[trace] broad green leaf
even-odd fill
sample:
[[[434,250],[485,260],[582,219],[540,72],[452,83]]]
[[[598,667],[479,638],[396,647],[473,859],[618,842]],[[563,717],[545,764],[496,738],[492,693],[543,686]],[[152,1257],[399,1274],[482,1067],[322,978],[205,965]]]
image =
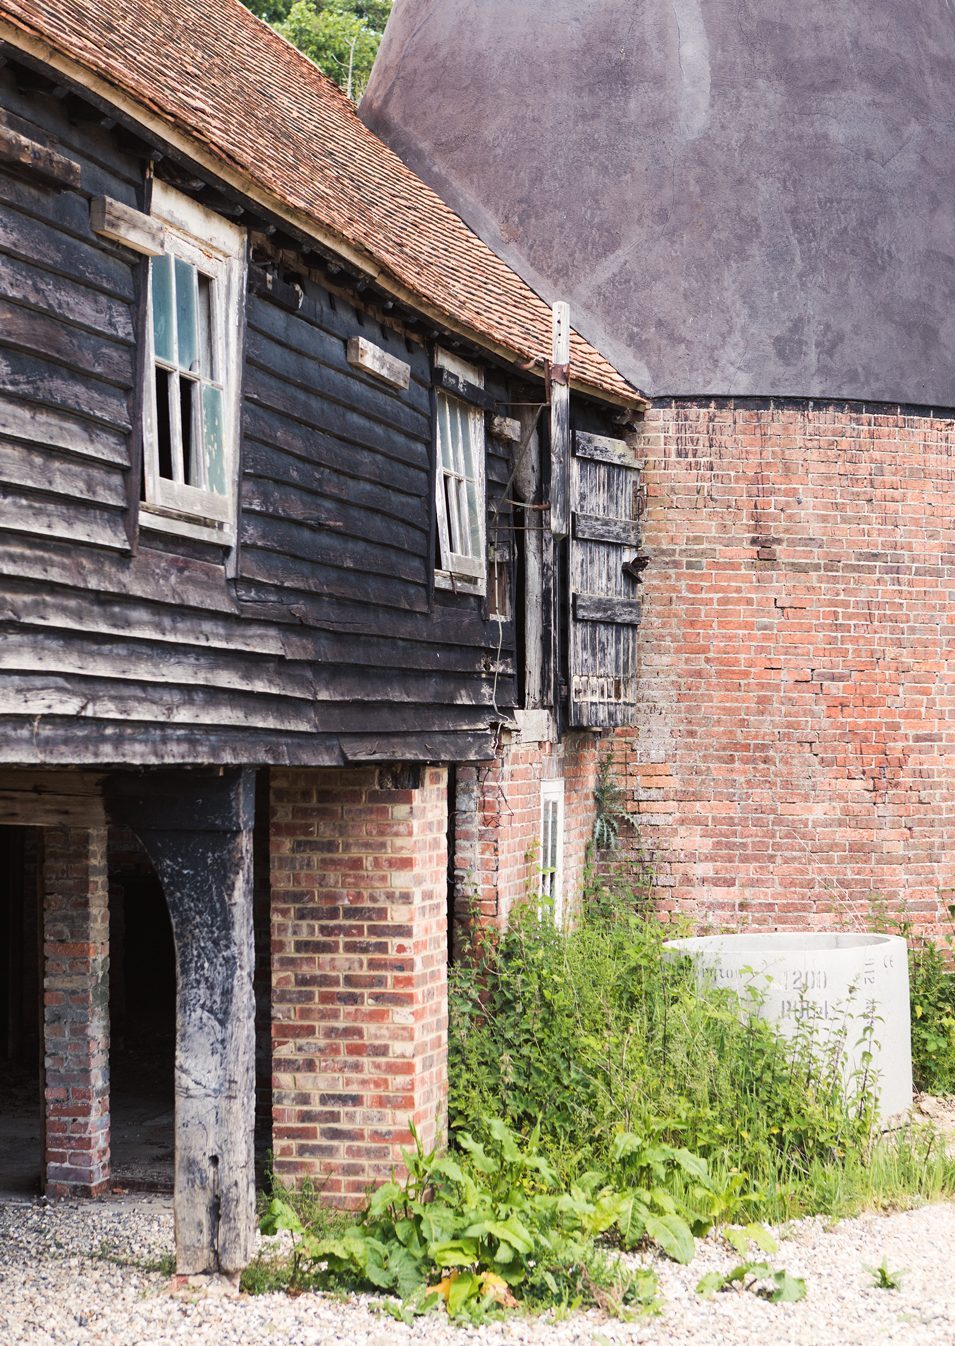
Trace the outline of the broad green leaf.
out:
[[[688,1264],[696,1254],[695,1241],[688,1225],[682,1218],[674,1214],[661,1215],[647,1215],[645,1223],[648,1236],[672,1259],[682,1264]]]
[[[793,1276],[783,1270],[773,1274],[773,1278],[776,1287],[771,1293],[769,1297],[772,1302],[780,1303],[801,1301],[806,1295],[806,1284],[804,1279]]]
[[[468,1300],[478,1295],[480,1288],[480,1283],[477,1276],[473,1272],[462,1271],[453,1278],[449,1288],[447,1301],[449,1316],[456,1316]]]
[[[710,1298],[725,1287],[726,1281],[723,1275],[716,1271],[712,1271],[703,1276],[696,1286],[696,1293],[705,1298]]]

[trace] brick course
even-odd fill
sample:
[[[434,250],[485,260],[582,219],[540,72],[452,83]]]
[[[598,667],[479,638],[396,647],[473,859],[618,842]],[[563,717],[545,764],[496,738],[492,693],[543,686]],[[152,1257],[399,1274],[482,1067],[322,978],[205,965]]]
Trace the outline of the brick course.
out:
[[[401,1149],[412,1143],[408,1123],[412,1118],[426,1146],[444,1133],[447,1047],[447,769],[422,768],[419,788],[396,788],[374,768],[355,770],[277,770],[272,772],[271,870],[272,874],[273,1148],[275,1174],[289,1182],[311,1177],[329,1202],[352,1206],[400,1160]]]
[[[105,829],[50,828],[44,831],[44,988],[46,1191],[51,1196],[98,1196],[107,1190],[110,1160],[109,1054],[109,919]]]
[[[649,496],[643,543],[652,560],[642,586],[640,726],[625,738],[626,774],[643,852],[652,863],[662,907],[689,913],[700,925],[766,927],[862,925],[873,901],[907,913],[927,932],[939,929],[955,883],[955,501],[955,423],[950,416],[914,414],[903,408],[715,403],[660,405],[648,414],[638,439]]]

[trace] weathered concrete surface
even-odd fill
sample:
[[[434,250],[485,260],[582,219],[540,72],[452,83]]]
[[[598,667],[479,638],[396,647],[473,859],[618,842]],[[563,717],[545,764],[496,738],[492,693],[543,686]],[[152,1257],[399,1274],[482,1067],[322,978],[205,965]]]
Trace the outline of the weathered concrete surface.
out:
[[[640,386],[655,394],[776,395],[898,400],[952,407],[955,397],[955,216],[950,200],[955,147],[955,11],[950,0],[810,0],[789,7],[767,0],[397,0],[361,115],[546,297],[570,300],[574,322]]]

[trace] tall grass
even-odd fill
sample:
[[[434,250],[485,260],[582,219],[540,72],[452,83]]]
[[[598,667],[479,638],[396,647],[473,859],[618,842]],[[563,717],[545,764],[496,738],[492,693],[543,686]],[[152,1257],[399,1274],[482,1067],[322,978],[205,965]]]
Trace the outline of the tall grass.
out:
[[[590,909],[575,929],[563,933],[528,910],[505,933],[484,939],[479,955],[451,972],[451,1128],[479,1132],[484,1117],[499,1116],[525,1134],[539,1123],[541,1147],[567,1180],[593,1167],[613,1174],[613,1138],[624,1131],[685,1147],[706,1158],[728,1193],[728,1215],[777,1220],[819,1211],[841,1216],[869,1205],[898,1204],[955,1193],[955,1164],[934,1141],[903,1133],[884,1143],[874,1129],[872,1096],[846,1091],[841,1065],[816,1049],[810,1029],[794,1042],[785,1041],[725,992],[701,991],[689,966],[663,957],[664,930],[656,919],[615,901]]]

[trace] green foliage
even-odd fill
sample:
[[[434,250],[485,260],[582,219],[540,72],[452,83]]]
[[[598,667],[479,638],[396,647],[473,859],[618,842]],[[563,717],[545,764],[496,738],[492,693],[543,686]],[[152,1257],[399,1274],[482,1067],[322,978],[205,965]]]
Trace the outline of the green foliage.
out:
[[[888,1266],[884,1258],[878,1267],[866,1266],[866,1270],[872,1278],[874,1287],[885,1290],[900,1290],[902,1279],[906,1272],[902,1270],[893,1271]]]
[[[594,821],[592,835],[593,844],[597,851],[611,851],[616,849],[621,828],[631,820],[623,791],[617,781],[612,754],[608,752],[600,758],[594,792]]]
[[[630,1159],[617,1142],[622,1133],[710,1162],[706,1189],[673,1160],[662,1178],[640,1182],[681,1200],[692,1218],[720,1222],[739,1217],[786,1218],[816,1207],[806,1183],[815,1170],[867,1155],[871,1137],[872,1099],[860,1091],[846,1099],[841,1061],[816,1051],[811,1018],[795,1042],[786,1044],[760,1018],[740,1013],[739,1001],[717,990],[702,995],[689,965],[663,957],[664,931],[656,920],[609,901],[589,907],[576,929],[563,933],[527,910],[505,934],[483,941],[481,961],[454,968],[451,983],[450,1107],[453,1127],[480,1132],[482,1117],[500,1115],[525,1135],[540,1123],[540,1147],[566,1181],[593,1167],[621,1185],[630,1179]]]
[[[311,59],[357,101],[367,83],[392,5],[392,0],[246,0],[248,7],[267,22]]]
[[[629,1306],[650,1309],[655,1305],[656,1283],[651,1271],[630,1268],[618,1257],[598,1248],[595,1240],[610,1233],[629,1244],[649,1234],[648,1220],[635,1210],[635,1193],[613,1190],[597,1172],[584,1175],[567,1189],[538,1149],[534,1133],[523,1143],[502,1121],[490,1119],[483,1144],[465,1132],[458,1136],[459,1155],[424,1150],[416,1136],[416,1149],[405,1155],[407,1178],[382,1185],[354,1223],[330,1235],[309,1227],[288,1199],[274,1196],[260,1224],[265,1235],[289,1230],[295,1246],[287,1281],[292,1289],[327,1287],[388,1292],[403,1302],[395,1311],[403,1319],[445,1304],[450,1317],[479,1321],[515,1304],[566,1309],[592,1304],[619,1315]]]
[[[775,1270],[766,1263],[758,1261],[747,1261],[736,1266],[727,1273],[709,1272],[701,1279],[696,1288],[698,1295],[708,1298],[718,1292],[728,1290],[751,1291],[773,1303],[785,1303],[799,1301],[805,1297],[806,1285],[804,1280],[793,1276],[785,1270]]]
[[[955,937],[951,931],[943,938],[944,949],[934,941],[918,937],[907,922],[902,922],[897,929],[908,940],[909,954],[913,1072],[916,1089],[935,1094],[946,1094],[955,1091],[955,976],[952,971],[952,950]],[[955,907],[949,907],[949,915],[955,918]]]

